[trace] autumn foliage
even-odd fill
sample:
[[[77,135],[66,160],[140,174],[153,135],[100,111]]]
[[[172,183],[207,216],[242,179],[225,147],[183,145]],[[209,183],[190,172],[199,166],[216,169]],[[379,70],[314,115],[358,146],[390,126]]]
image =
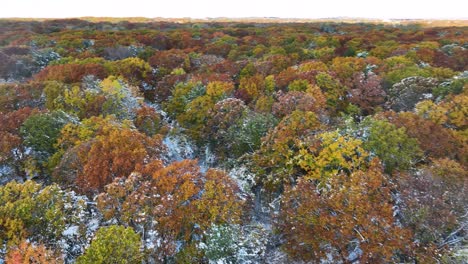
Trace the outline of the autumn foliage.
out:
[[[278,222],[278,227],[287,241],[284,245],[285,250],[293,257],[307,261],[319,261],[330,253],[333,260],[348,263],[358,260],[364,262],[370,262],[391,261],[395,253],[408,251],[410,232],[395,225],[395,220],[393,216],[391,198],[391,189],[378,160],[373,160],[368,171],[357,170],[349,175],[341,173],[330,179],[328,183],[330,187],[324,189],[305,179],[300,181],[297,186],[286,189],[281,212]]]
[[[346,263],[461,263],[466,260],[467,212],[468,118],[467,29],[464,21],[375,21],[340,23],[329,21],[280,20],[268,18],[234,20],[225,18],[209,19],[84,18],[80,19],[0,19],[0,32],[0,263],[89,263]]]

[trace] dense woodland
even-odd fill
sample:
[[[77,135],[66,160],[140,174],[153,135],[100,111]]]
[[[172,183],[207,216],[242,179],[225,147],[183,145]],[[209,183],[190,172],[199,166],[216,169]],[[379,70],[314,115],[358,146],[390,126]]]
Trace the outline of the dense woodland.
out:
[[[193,23],[70,20],[0,20],[0,263],[468,263],[468,28],[388,24],[199,22]]]

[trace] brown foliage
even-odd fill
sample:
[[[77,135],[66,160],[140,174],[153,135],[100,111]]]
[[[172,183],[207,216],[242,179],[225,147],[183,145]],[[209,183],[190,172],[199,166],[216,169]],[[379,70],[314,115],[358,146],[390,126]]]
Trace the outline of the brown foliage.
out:
[[[176,254],[176,241],[182,241],[190,245],[194,234],[203,235],[204,231],[208,230],[212,224],[231,224],[240,223],[242,214],[243,202],[238,196],[238,187],[224,172],[211,169],[204,174],[200,172],[200,168],[195,160],[183,160],[163,167],[161,163],[155,162],[139,168],[142,172],[134,172],[127,178],[117,178],[110,184],[106,186],[106,192],[99,195],[97,199],[99,208],[104,215],[104,219],[116,219],[137,229],[143,231],[152,229],[157,231],[160,245],[156,248],[155,254],[160,260]]]
[[[282,208],[277,224],[286,241],[284,248],[291,257],[309,261],[319,261],[330,253],[334,261],[353,262],[357,259],[363,263],[379,263],[391,261],[396,253],[403,251],[408,247],[409,232],[395,225],[391,201],[390,188],[378,160],[374,160],[370,168],[366,171],[355,171],[350,175],[340,174],[330,179],[329,190],[319,190],[313,182],[302,180],[294,187],[288,187],[282,200]],[[363,252],[351,258],[350,254],[359,248]]]
[[[373,113],[374,108],[384,103],[386,94],[381,85],[381,78],[377,75],[371,72],[367,73],[369,74],[357,73],[354,76],[354,88],[349,91],[351,96],[349,100],[352,103],[357,105],[366,113]]]
[[[272,107],[272,111],[275,116],[281,118],[290,114],[295,110],[297,110],[305,112],[310,111],[318,114],[324,111],[326,101],[324,96],[318,87],[313,91],[304,92],[296,91],[290,91],[284,94],[283,95],[280,91],[277,96],[279,102],[275,102]]]
[[[438,259],[441,253],[447,250],[447,245],[453,240],[463,235],[464,216],[466,217],[466,202],[468,199],[468,176],[466,168],[454,161],[446,158],[434,160],[432,164],[424,167],[415,174],[401,174],[398,178],[398,186],[402,202],[401,211],[403,223],[412,230],[418,242],[417,254],[418,260],[423,262]]]
[[[121,127],[113,123],[112,119],[94,118],[86,121],[86,126],[82,127],[74,125],[67,125],[62,131],[62,136],[58,141],[58,145],[63,153],[60,162],[54,171],[54,179],[65,184],[71,184],[81,193],[90,194],[102,191],[105,185],[120,177],[126,177],[139,166],[142,166],[154,160],[160,159],[163,152],[164,147],[161,136],[157,134],[152,137],[147,136],[141,133],[136,130],[125,127]]]
[[[452,131],[430,120],[421,117],[411,112],[404,112],[396,113],[391,111],[381,114],[384,116],[392,123],[396,125],[399,128],[404,127],[408,136],[415,138],[418,142],[422,150],[431,158],[440,158],[447,157],[461,161],[463,161],[467,146],[454,135]]]
[[[281,121],[275,128],[270,130],[266,136],[262,140],[262,146],[252,155],[253,169],[257,176],[257,183],[272,192],[280,190],[286,185],[294,182],[296,178],[300,175],[299,168],[290,162],[299,151],[302,141],[310,137],[325,127],[318,121],[317,116],[312,112],[304,112],[297,110],[284,117]]]
[[[180,50],[174,49],[172,50],[164,51],[160,51],[156,52],[153,56],[149,58],[149,63],[152,67],[157,68],[161,68],[163,67],[171,70],[177,68],[183,68],[187,69],[186,65],[185,64],[188,59],[188,56],[184,51]]]
[[[87,75],[93,75],[100,79],[106,78],[107,74],[106,70],[103,65],[90,63],[91,64],[69,64],[48,66],[35,76],[36,80],[43,81],[57,81],[65,83],[75,83],[80,82]]]
[[[123,129],[110,132],[107,136],[99,136],[95,139],[91,141],[89,151],[80,155],[83,162],[83,167],[77,178],[77,186],[81,191],[88,192],[102,191],[104,186],[109,183],[115,178],[128,176],[138,164],[142,164],[147,160],[151,160],[159,156],[162,142],[160,137],[149,138],[135,131],[127,129]]]
[[[24,121],[30,116],[37,113],[37,109],[33,109],[26,107],[15,111],[4,113],[0,111],[0,124],[2,124],[0,127],[0,163],[6,162],[14,168],[16,175],[24,177],[26,175],[22,169],[22,163],[25,158],[26,148],[22,145],[23,141],[19,133],[20,128]]]

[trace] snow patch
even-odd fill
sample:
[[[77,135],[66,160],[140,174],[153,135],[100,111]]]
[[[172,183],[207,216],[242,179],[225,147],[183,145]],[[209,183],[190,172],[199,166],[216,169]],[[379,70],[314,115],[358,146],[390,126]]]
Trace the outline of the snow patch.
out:
[[[79,227],[79,226],[78,226],[75,225],[71,226],[64,230],[62,234],[64,235],[62,236],[69,236],[78,235]]]

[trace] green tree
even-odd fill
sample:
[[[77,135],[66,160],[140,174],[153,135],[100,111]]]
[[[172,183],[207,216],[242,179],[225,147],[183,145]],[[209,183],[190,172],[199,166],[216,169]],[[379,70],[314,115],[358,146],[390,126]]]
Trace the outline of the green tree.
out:
[[[417,140],[408,136],[404,127],[398,128],[387,121],[368,118],[363,121],[364,149],[379,157],[384,164],[385,172],[390,173],[395,170],[405,170],[409,168],[421,158],[422,152],[418,144]]]
[[[176,117],[181,114],[184,113],[186,105],[196,98],[205,94],[206,90],[205,86],[198,82],[189,82],[185,83],[179,83],[173,88],[172,95],[169,100],[163,103],[163,107],[166,112],[172,117]]]
[[[67,88],[65,84],[55,81],[49,81],[51,82],[46,82],[43,92],[45,96],[46,100],[45,104],[46,108],[50,110],[51,111],[59,109],[62,109],[63,102],[63,96],[64,92]]]
[[[289,91],[297,91],[304,92],[312,87],[310,83],[307,80],[303,80],[300,79],[292,81],[289,85],[288,88]]]
[[[31,147],[34,152],[36,158],[39,162],[43,162],[56,151],[55,144],[60,134],[61,128],[68,123],[73,122],[73,118],[62,111],[56,111],[48,113],[43,113],[30,116],[23,124],[20,129],[20,133],[23,137],[24,143],[27,147]]]
[[[177,120],[183,127],[187,129],[187,132],[191,137],[199,142],[207,138],[206,132],[209,121],[216,103],[231,94],[234,89],[234,85],[229,82],[214,81],[207,84],[206,88],[197,83],[190,83],[176,86],[173,96],[167,104],[165,108],[169,111],[171,115],[175,115]]]
[[[330,75],[326,73],[320,72],[316,77],[316,82],[319,87],[324,91],[327,101],[327,105],[331,108],[342,107],[343,99],[345,95],[346,89],[338,80],[334,78]]]
[[[315,113],[311,112],[306,112],[295,110],[289,115],[284,117],[278,125],[274,128],[270,129],[266,136],[262,139],[262,143],[259,149],[253,153],[251,162],[252,170],[256,175],[256,182],[267,189],[272,192],[277,191],[282,189],[284,184],[293,183],[300,174],[300,168],[294,163],[290,161],[297,155],[303,141],[314,133],[324,128],[324,127],[319,121]]]
[[[93,264],[97,263],[106,264],[140,264],[142,260],[142,254],[140,251],[141,244],[140,237],[131,227],[126,228],[122,226],[112,225],[112,226],[100,228],[91,244],[84,254],[77,259],[77,264]]]
[[[72,197],[68,194],[64,192],[56,185],[51,185],[44,188],[39,184],[32,181],[27,181],[24,183],[18,183],[14,181],[0,187],[0,242],[10,245],[17,245],[22,240],[26,238],[33,241],[38,242],[52,243],[57,242],[67,225],[75,223],[78,216],[84,208],[70,205]]]
[[[237,157],[241,156],[246,153],[251,153],[257,150],[260,146],[262,137],[272,128],[278,123],[277,119],[273,115],[269,114],[261,114],[251,111],[249,111],[243,118],[239,120],[230,127],[227,132],[227,139],[232,150],[231,154]]]
[[[131,88],[126,83],[119,79],[113,76],[109,76],[100,83],[99,92],[104,95],[106,99],[102,106],[102,114],[107,115],[115,114],[119,119],[130,119],[134,117],[134,111],[139,107],[139,103],[136,97],[136,92],[132,92]],[[93,91],[88,91],[87,94],[93,95]]]
[[[28,118],[23,124],[20,130],[26,145],[33,148],[36,151],[51,154],[55,151],[54,145],[60,133],[60,131],[63,126],[71,121],[69,117],[64,113],[64,112],[59,111],[55,112],[47,113],[33,115]]]
[[[236,259],[235,258],[236,251],[238,250],[238,246],[236,243],[239,239],[239,235],[240,231],[239,227],[235,225],[213,225],[207,232],[205,246],[205,256],[211,261],[218,261],[224,263],[235,263]]]

